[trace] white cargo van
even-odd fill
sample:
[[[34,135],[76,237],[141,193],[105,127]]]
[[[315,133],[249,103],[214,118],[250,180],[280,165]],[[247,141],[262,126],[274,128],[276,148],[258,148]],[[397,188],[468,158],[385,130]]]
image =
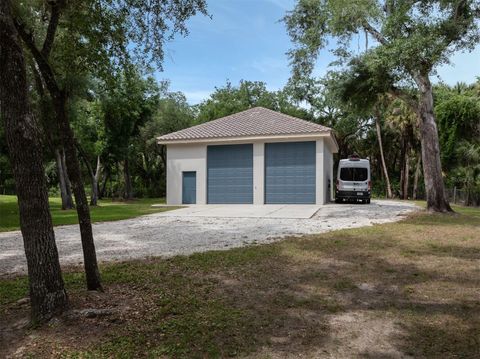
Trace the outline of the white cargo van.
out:
[[[370,203],[371,193],[371,187],[370,164],[368,159],[361,159],[357,156],[351,156],[347,159],[343,159],[339,161],[335,195],[335,202],[340,203],[344,201],[350,201],[366,203]]]

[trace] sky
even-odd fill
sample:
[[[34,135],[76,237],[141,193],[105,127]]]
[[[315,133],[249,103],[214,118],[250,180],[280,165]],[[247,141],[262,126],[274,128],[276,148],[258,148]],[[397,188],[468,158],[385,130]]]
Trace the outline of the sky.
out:
[[[196,104],[208,98],[215,88],[224,86],[228,80],[235,86],[241,80],[262,81],[266,83],[269,90],[280,90],[287,82],[290,72],[286,53],[292,46],[284,25],[281,21],[286,12],[294,7],[295,0],[207,0],[208,8],[211,18],[199,15],[189,19],[187,23],[190,34],[186,37],[178,36],[165,46],[165,57],[163,72],[156,72],[157,79],[168,79],[171,83],[170,90],[183,92],[190,104]],[[444,65],[438,69],[439,78],[432,80],[438,83],[440,79],[450,85],[460,81],[470,83],[480,76],[480,45],[472,53],[457,53],[451,59],[451,65]],[[326,73],[328,66],[335,58],[326,50],[321,52],[316,66],[315,75],[320,76]]]

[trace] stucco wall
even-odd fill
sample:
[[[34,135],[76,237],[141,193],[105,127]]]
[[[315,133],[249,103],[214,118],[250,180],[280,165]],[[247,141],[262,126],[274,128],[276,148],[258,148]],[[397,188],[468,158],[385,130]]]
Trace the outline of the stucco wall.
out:
[[[194,145],[185,145],[187,144],[175,145],[167,145],[167,204],[177,205],[182,203],[182,172],[187,171],[196,171],[196,186],[197,204],[206,204],[206,157],[206,145],[202,144]]]
[[[324,180],[323,172],[324,166],[324,143],[323,139],[318,139],[316,142],[316,204],[325,204],[325,191],[323,190]]]
[[[260,205],[264,204],[264,197],[265,199],[264,188],[265,179],[264,172],[264,150],[265,149],[264,142],[253,142],[253,165],[254,187],[253,185],[254,193],[254,205]]]
[[[228,144],[239,144],[243,142],[219,142],[218,143],[184,144],[171,144],[167,145],[167,204],[172,205],[177,205],[182,203],[182,171],[196,171],[196,182],[197,204],[206,204],[207,196],[207,145]],[[267,142],[279,142],[316,141],[316,204],[323,204],[329,200],[329,197],[326,180],[332,176],[333,166],[332,152],[326,144],[324,138],[306,138],[301,140],[297,139],[289,139],[270,141],[261,140],[244,142],[242,143],[253,143],[254,201],[254,205],[259,205],[264,204],[264,144]]]
[[[333,156],[329,146],[325,145],[324,148],[324,165],[323,169],[324,187],[325,195],[324,199],[324,203],[331,201],[332,197],[332,189],[334,185],[333,170]],[[330,180],[330,189],[328,184]]]

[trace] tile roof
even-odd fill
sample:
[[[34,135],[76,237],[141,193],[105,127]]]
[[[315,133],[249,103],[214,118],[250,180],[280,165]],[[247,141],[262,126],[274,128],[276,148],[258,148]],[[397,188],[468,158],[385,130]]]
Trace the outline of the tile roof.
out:
[[[241,112],[188,128],[158,137],[157,140],[161,143],[172,141],[192,141],[202,139],[228,138],[243,137],[257,137],[267,136],[312,134],[312,135],[331,132],[330,128],[281,113],[261,107],[256,107]]]

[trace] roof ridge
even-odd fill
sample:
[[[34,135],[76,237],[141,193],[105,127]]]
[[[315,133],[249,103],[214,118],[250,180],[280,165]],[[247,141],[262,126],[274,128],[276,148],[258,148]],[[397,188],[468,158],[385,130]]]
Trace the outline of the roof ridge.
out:
[[[310,125],[315,125],[320,126],[329,130],[331,130],[332,129],[328,127],[321,124],[303,119],[278,111],[277,111],[267,108],[260,106],[255,107],[258,108],[264,109],[268,111],[276,113],[297,121],[309,124]]]
[[[192,140],[204,138],[208,138],[258,136],[287,135],[294,134],[313,134],[321,132],[332,132],[330,128],[314,122],[309,121],[261,106],[255,106],[242,111],[231,114],[209,121],[197,124],[190,127],[157,137],[160,140]]]
[[[204,125],[209,124],[213,124],[218,121],[226,119],[253,109],[256,108],[264,108],[260,106],[256,106],[256,107],[251,108],[238,112],[234,113],[215,119],[208,121],[203,122],[186,128],[169,133],[158,137],[159,138],[160,138],[167,135],[173,135],[188,129],[188,130],[197,128]]]

